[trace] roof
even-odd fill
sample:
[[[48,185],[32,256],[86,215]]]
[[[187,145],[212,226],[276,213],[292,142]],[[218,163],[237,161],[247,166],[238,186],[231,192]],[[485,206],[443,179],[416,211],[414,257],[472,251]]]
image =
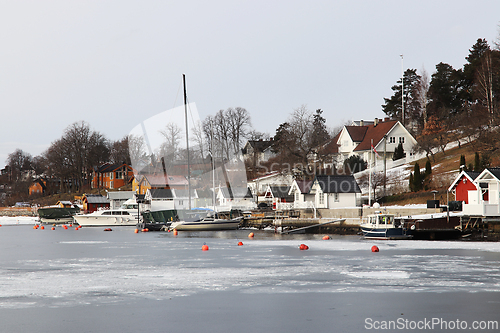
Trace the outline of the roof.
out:
[[[345,127],[351,138],[354,142],[362,142],[364,138],[369,126],[345,126]]]
[[[105,197],[101,195],[97,195],[87,194],[86,193],[85,198],[88,203],[97,204],[103,203],[105,204],[109,204],[109,200]]]
[[[486,168],[480,175],[476,177],[475,181],[480,181],[480,178],[483,178],[483,176],[485,173],[489,173],[499,181],[500,181],[500,168],[496,167],[492,168]]]
[[[452,191],[458,184],[460,180],[464,177],[468,178],[471,181],[469,182],[474,182],[474,180],[481,174],[478,172],[467,171],[463,171],[459,173],[459,174],[452,184],[450,186],[448,189],[448,191]]]
[[[337,143],[341,133],[340,131],[336,136],[331,139],[328,143],[319,149],[319,152],[322,154],[334,154],[338,153],[339,144]]]
[[[353,175],[329,175],[327,176],[316,176],[315,180],[320,184],[321,190],[325,193],[362,193]]]
[[[189,193],[187,189],[177,189],[173,190],[176,198],[188,198],[188,193]],[[196,189],[191,189],[191,198],[198,198]]]
[[[290,186],[279,186],[271,185],[269,187],[272,193],[273,197],[278,198],[286,198],[290,197],[288,193],[289,193],[290,189]]]
[[[168,189],[151,189],[147,191],[149,191],[152,199],[173,199],[174,194],[173,196],[172,190]]]
[[[98,168],[97,170],[99,173],[103,173],[110,172],[114,171],[124,166],[124,164],[127,168],[131,168],[128,165],[123,163],[115,164],[106,163]]]
[[[357,127],[360,128],[366,127],[366,131],[362,141],[358,145],[354,150],[355,151],[371,150],[372,139],[375,147],[384,137],[399,121],[393,120],[388,120],[390,121],[380,122],[376,125],[360,126]]]
[[[135,191],[111,191],[107,193],[107,198],[111,200],[124,200],[129,199],[134,197]]]
[[[248,140],[247,144],[244,146],[249,145],[257,152],[261,152],[263,151],[272,145],[273,141],[261,140]],[[245,146],[243,154],[244,153],[247,153],[246,148]]]
[[[311,187],[313,182],[312,180],[295,180],[296,183],[298,187],[302,194],[306,194],[309,193]]]
[[[229,194],[229,189],[226,187],[222,188],[220,188],[224,197],[232,199],[237,198],[251,198],[253,197],[249,188],[235,187],[231,188],[231,191],[232,195]]]
[[[175,176],[168,175],[166,176],[163,174],[155,175],[144,175],[144,176],[151,186],[167,186],[165,185],[174,186],[186,186],[189,184],[188,183],[187,179],[183,176],[179,176],[173,175]]]

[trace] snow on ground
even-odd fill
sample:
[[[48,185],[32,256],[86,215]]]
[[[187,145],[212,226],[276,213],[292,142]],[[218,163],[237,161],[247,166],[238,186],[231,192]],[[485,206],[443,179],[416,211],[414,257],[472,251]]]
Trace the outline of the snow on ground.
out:
[[[13,217],[7,216],[0,216],[0,225],[19,225],[34,224],[38,223],[38,217],[22,216],[17,216]]]

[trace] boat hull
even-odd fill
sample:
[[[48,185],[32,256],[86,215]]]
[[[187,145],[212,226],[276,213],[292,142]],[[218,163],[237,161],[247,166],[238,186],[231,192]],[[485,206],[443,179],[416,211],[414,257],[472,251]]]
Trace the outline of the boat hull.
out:
[[[226,220],[222,219],[221,220],[197,221],[190,222],[186,221],[174,222],[169,226],[171,230],[175,229],[181,231],[206,231],[229,230],[237,230],[242,219],[238,218],[239,219],[230,219]]]
[[[407,231],[402,228],[376,228],[361,226],[361,229],[363,233],[364,238],[371,239],[391,240],[402,239],[409,239],[413,237],[405,232]]]
[[[75,215],[73,218],[78,225],[83,226],[89,227],[108,226],[136,226],[138,223],[138,219],[132,216],[130,217],[107,217],[93,216],[79,215]]]
[[[72,208],[64,207],[44,207],[38,209],[38,215],[41,223],[48,224],[62,224],[69,223],[73,222],[73,216],[79,212],[79,208],[70,207]]]

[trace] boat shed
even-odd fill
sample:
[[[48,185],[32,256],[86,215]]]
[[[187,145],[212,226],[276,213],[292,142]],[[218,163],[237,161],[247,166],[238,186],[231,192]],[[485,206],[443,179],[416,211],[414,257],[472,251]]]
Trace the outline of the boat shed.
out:
[[[98,210],[99,209],[108,209],[110,208],[110,204],[109,200],[105,197],[101,195],[85,194],[82,200],[83,206],[83,210],[88,213],[90,213]]]

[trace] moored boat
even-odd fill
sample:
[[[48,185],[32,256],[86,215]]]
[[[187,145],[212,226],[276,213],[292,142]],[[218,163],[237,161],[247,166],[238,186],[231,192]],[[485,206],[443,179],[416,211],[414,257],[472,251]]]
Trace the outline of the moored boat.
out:
[[[50,206],[38,208],[38,215],[41,223],[48,224],[59,224],[72,223],[74,215],[80,213],[80,208],[74,204],[65,205],[59,204],[61,205]]]
[[[129,210],[117,209],[115,210],[100,210],[87,214],[77,215],[73,216],[76,223],[81,226],[136,226],[138,222],[138,218],[137,211],[135,214]]]
[[[373,239],[408,239],[412,237],[402,225],[400,220],[395,218],[393,214],[384,214],[380,213],[378,214],[368,215],[366,222],[360,225],[363,233],[364,238]]]
[[[181,221],[175,221],[171,223],[169,229],[174,230],[174,229],[182,231],[204,231],[227,230],[236,230],[239,226],[242,221],[242,217],[227,219],[218,218],[216,214],[212,216],[200,217],[188,218]]]

